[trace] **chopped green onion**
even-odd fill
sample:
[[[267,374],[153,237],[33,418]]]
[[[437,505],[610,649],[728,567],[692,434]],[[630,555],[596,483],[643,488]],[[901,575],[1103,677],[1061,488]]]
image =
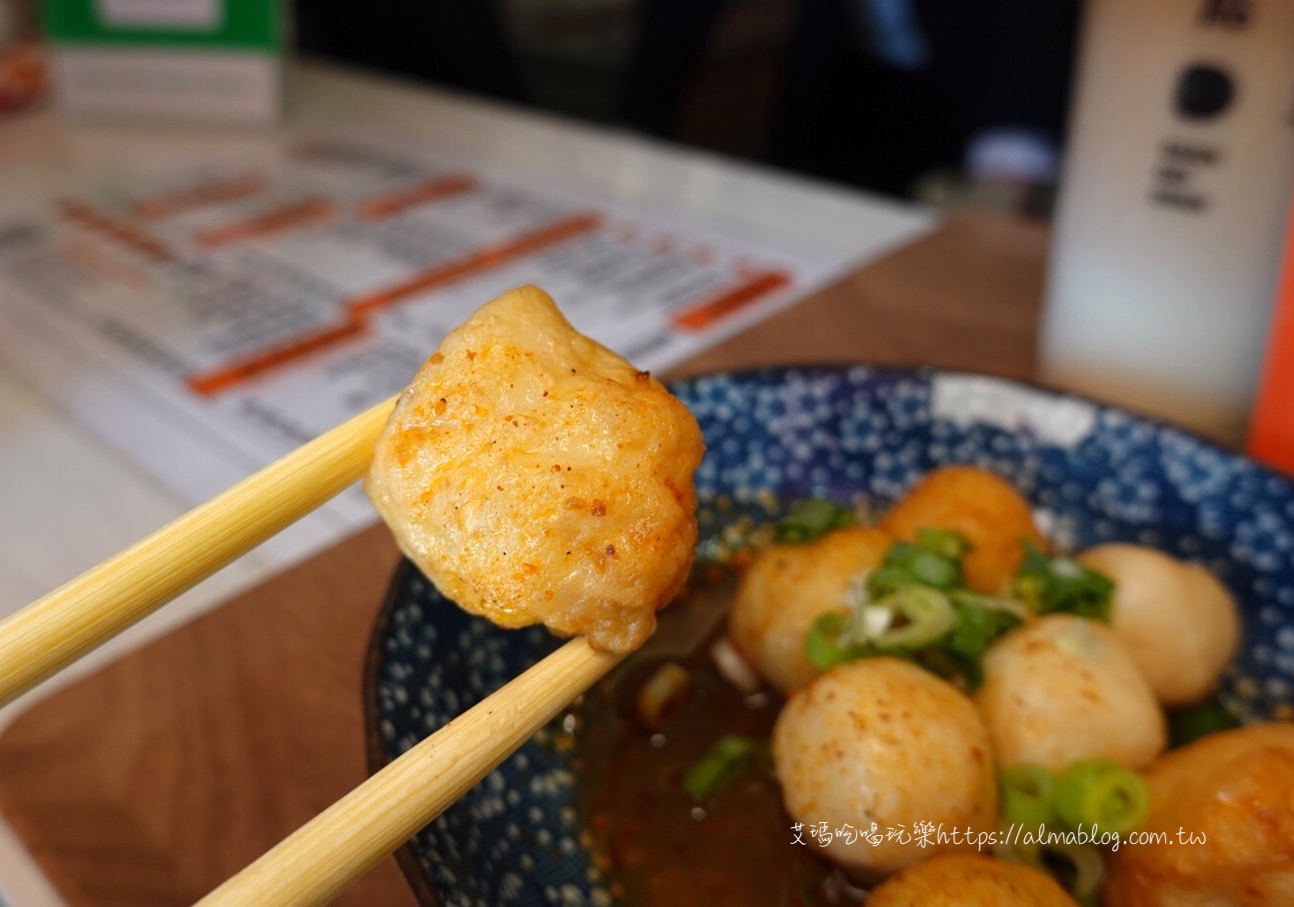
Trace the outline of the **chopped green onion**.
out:
[[[1013,616],[1020,622],[1026,621],[1033,613],[1024,603],[1017,599],[986,595],[967,589],[952,589],[948,594],[955,604],[984,610],[1004,612]]]
[[[639,689],[636,702],[638,716],[649,728],[659,728],[667,717],[687,694],[690,684],[690,677],[686,669],[676,662],[671,661],[661,665]]]
[[[960,559],[968,547],[965,539],[957,533],[948,530],[923,528],[918,530],[916,543],[899,540],[892,543],[886,552],[881,566],[867,577],[867,591],[873,599],[879,599],[903,587],[915,584],[947,589],[962,585],[962,575]]]
[[[907,622],[889,629],[874,640],[878,648],[886,650],[898,649],[912,651],[931,645],[955,628],[957,619],[948,597],[936,589],[920,586],[910,586],[895,591],[876,603],[903,616]]]
[[[907,569],[917,582],[941,588],[947,588],[960,581],[961,573],[959,564],[955,561],[924,549],[917,549],[907,564]]]
[[[761,746],[752,739],[736,735],[726,735],[717,741],[689,770],[683,780],[683,787],[694,800],[701,801],[707,799],[727,787],[754,765]]]
[[[959,560],[970,548],[968,540],[962,535],[952,530],[924,527],[918,529],[916,535],[916,543],[918,547],[954,561]]]
[[[1068,766],[1057,782],[1053,804],[1056,815],[1073,828],[1098,826],[1103,830],[1123,836],[1136,829],[1145,819],[1149,810],[1149,793],[1144,781],[1135,773],[1108,759],[1093,759],[1076,762]]]
[[[963,605],[955,593],[952,601],[957,624],[948,640],[948,648],[962,656],[973,659],[980,658],[992,642],[1020,623],[1020,619],[1011,611]]]
[[[982,684],[983,678],[981,665],[977,659],[963,657],[947,648],[936,647],[932,646],[912,654],[912,659],[915,663],[939,677],[944,679],[966,692],[973,692]]]
[[[847,661],[884,654],[909,654],[930,648],[955,628],[957,619],[947,596],[937,590],[922,586],[910,585],[899,589],[877,602],[865,606],[872,610],[888,610],[903,619],[872,637],[865,630],[866,620],[857,611],[854,620],[841,612],[828,612],[815,619],[805,639],[805,652],[811,662],[823,671]]]
[[[1169,715],[1169,734],[1171,746],[1178,746],[1186,744],[1210,734],[1239,727],[1239,722],[1223,704],[1215,699],[1198,705],[1174,712]]]
[[[1046,868],[1041,864],[1041,845],[1031,839],[1029,843],[1017,842],[1013,843],[1010,836],[1003,834],[990,845],[990,851],[996,858],[1018,863],[1046,872]]]
[[[1056,784],[1055,778],[1045,766],[1028,763],[1015,766],[1002,772],[1000,776],[1001,808],[1003,818],[1008,822],[1020,824],[1029,828],[1035,828],[1053,820],[1052,802]]]
[[[866,581],[866,592],[872,601],[878,600],[895,591],[913,584],[914,580],[907,570],[901,567],[892,565],[884,565],[869,572]]]
[[[856,521],[853,509],[825,499],[808,499],[795,504],[775,528],[774,537],[776,542],[801,544],[814,541],[830,530],[845,527]]]
[[[829,612],[821,615],[814,620],[806,637],[804,646],[806,655],[815,666],[824,671],[849,659],[850,655],[847,649],[838,642],[847,622],[847,616],[839,612]]]
[[[970,546],[963,536],[951,530],[921,528],[914,542],[899,540],[890,544],[879,567],[854,577],[845,600],[850,612],[825,615],[813,623],[805,641],[806,655],[823,671],[843,662],[884,654],[905,658],[969,691],[982,684],[983,675],[980,658],[992,642],[1033,615],[1034,610],[1022,601],[985,595],[965,588],[960,561]],[[1045,567],[1052,562],[1034,549]]]
[[[1070,613],[1084,618],[1109,622],[1114,583],[1107,577],[1086,567],[1069,557],[1047,555],[1030,542],[1024,541],[1025,556],[1013,582],[1014,591],[1036,612],[1042,614],[1058,612]]]
[[[1051,841],[1044,845],[1042,863],[1083,907],[1097,907],[1099,891],[1105,877],[1104,857],[1099,847],[1091,844],[1082,844],[1059,841]]]
[[[912,542],[901,540],[894,540],[886,550],[883,560],[883,564],[893,564],[900,565],[906,561],[917,548]]]

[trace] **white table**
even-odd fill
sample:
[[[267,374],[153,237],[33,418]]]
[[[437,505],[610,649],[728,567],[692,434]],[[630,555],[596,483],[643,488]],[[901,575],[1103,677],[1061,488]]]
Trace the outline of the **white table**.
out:
[[[724,231],[776,249],[808,251],[841,267],[915,238],[933,224],[931,213],[846,189],[551,116],[317,64],[298,63],[287,68],[287,120],[294,126],[395,131],[440,152],[548,185],[564,186]],[[13,377],[0,361],[0,532],[0,615],[8,614],[183,512],[182,502]],[[115,160],[174,162],[193,150],[258,155],[279,139],[276,130],[219,132],[197,128],[66,123],[47,110],[0,121],[0,211],[38,202],[112,169]],[[0,727],[24,705],[265,578],[272,566],[252,553],[0,714]],[[61,903],[5,827],[0,824],[0,885],[20,907],[39,907]]]

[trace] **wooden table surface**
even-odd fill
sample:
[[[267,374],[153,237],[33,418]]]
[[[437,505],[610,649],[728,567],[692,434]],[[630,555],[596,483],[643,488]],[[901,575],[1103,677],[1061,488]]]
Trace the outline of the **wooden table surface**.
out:
[[[361,680],[367,636],[398,554],[380,525],[339,545],[33,707],[0,736],[0,808],[70,905],[169,907],[191,903],[365,778]],[[997,216],[959,218],[673,371],[674,376],[771,364],[846,362],[935,365],[1031,379],[1047,242],[1045,227]],[[392,858],[335,901],[338,905],[410,907],[414,902]]]

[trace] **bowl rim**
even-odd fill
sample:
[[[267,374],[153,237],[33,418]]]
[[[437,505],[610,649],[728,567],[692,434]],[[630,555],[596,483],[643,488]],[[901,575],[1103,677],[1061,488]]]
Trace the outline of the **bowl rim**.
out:
[[[365,650],[362,684],[366,769],[370,777],[391,762],[387,757],[380,730],[381,718],[378,691],[384,653],[381,640],[385,639],[390,629],[394,612],[402,602],[411,574],[421,575],[416,566],[406,557],[401,557],[388,582],[381,606],[374,621]],[[417,902],[428,907],[438,907],[440,901],[430,880],[425,874],[410,837],[393,854],[399,867]]]

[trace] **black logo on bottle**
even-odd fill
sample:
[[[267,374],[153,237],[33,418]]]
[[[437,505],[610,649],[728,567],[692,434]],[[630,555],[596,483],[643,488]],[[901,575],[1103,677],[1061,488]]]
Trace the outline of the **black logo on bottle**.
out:
[[[1249,25],[1253,6],[1253,0],[1204,0],[1199,19],[1201,24],[1239,30]]]

